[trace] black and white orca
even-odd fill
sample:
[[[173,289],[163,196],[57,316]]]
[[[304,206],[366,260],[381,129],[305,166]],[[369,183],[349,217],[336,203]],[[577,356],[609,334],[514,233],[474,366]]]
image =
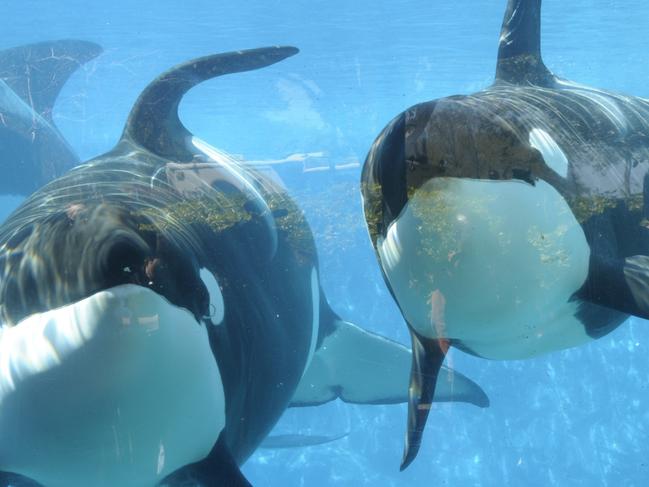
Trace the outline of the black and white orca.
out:
[[[27,195],[69,170],[80,162],[75,153],[54,124],[52,117],[54,103],[64,84],[75,70],[101,53],[101,47],[93,43],[76,40],[59,40],[22,46],[0,51],[0,170],[4,176],[0,179],[0,194]]]
[[[402,470],[416,457],[438,372],[449,346],[489,359],[522,359],[589,342],[612,331],[630,315],[649,318],[649,101],[589,87],[555,77],[544,65],[540,51],[540,0],[509,0],[501,32],[495,82],[489,87],[471,95],[452,96],[415,105],[393,119],[376,139],[363,166],[362,183],[366,221],[385,279],[411,330],[414,353],[407,438]]]
[[[336,398],[359,403],[405,402],[411,354],[406,348],[342,321],[329,307],[319,283],[317,256],[312,234],[301,211],[274,177],[236,162],[187,131],[178,117],[178,106],[185,92],[200,82],[220,75],[262,68],[297,53],[294,47],[273,47],[208,56],[182,64],[161,75],[143,91],[132,110],[121,139],[113,150],[81,165],[37,191],[18,208],[0,228],[0,464],[0,486],[147,486],[160,485],[249,486],[239,469],[289,405],[319,404]],[[457,373],[441,379],[436,400],[460,400],[486,407],[488,399],[477,385]]]

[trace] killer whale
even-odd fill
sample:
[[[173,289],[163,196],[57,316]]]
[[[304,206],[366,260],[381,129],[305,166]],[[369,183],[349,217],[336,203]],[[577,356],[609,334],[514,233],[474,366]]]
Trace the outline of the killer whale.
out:
[[[249,485],[238,468],[258,446],[287,406],[319,404],[336,398],[359,403],[404,402],[411,355],[406,348],[342,321],[328,304],[319,283],[314,239],[301,211],[278,182],[251,167],[240,164],[188,132],[177,116],[182,95],[199,82],[221,75],[262,68],[297,53],[294,47],[275,47],[213,55],[183,63],[160,76],[143,91],[132,110],[120,141],[112,151],[82,164],[32,194],[0,228],[0,456],[0,485],[135,485]],[[440,379],[438,400],[460,400],[486,407],[487,398],[477,385],[458,373]]]
[[[588,342],[613,330],[631,315],[649,318],[649,173],[649,101],[575,83],[553,75],[542,61],[540,43],[540,0],[509,0],[500,36],[495,82],[486,89],[470,95],[457,95],[417,104],[395,117],[375,139],[364,165],[361,183],[367,227],[386,281],[409,326],[414,347],[406,443],[401,468],[406,468],[418,453],[438,370],[450,346],[481,357],[496,359],[522,359]]]
[[[76,69],[101,53],[101,47],[94,43],[77,40],[57,40],[26,45],[0,51],[0,168],[4,175],[0,183],[0,194],[27,195],[72,168],[80,162],[73,150],[52,121],[53,106],[62,87]]]

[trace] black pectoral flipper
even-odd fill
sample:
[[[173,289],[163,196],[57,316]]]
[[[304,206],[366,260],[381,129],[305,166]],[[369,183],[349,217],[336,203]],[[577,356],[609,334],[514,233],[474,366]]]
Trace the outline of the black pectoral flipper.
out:
[[[624,280],[628,288],[632,299],[627,299],[627,301],[632,301],[632,306],[628,311],[632,314],[648,319],[649,317],[649,248],[641,254],[628,257],[624,260],[623,270]],[[649,233],[649,173],[644,175],[643,186],[643,212],[642,219],[640,223],[643,232]],[[644,244],[649,241],[649,237],[645,237]]]
[[[182,487],[186,486],[213,487],[253,487],[243,475],[228,448],[225,439],[225,433],[222,432],[218,440],[206,458],[200,461],[184,466],[168,476],[164,480],[158,484],[158,487]]]
[[[419,450],[428,415],[431,408],[438,376],[450,344],[447,339],[432,339],[421,336],[411,329],[412,347],[413,356],[409,390],[408,419],[404,453],[400,470],[406,469],[415,458]]]

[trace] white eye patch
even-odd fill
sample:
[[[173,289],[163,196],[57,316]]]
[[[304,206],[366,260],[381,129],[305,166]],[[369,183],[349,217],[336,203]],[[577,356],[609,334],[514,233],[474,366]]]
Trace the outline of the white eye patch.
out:
[[[212,273],[205,268],[200,268],[200,277],[202,280],[208,291],[210,299],[209,315],[214,325],[218,325],[221,324],[224,318],[224,301],[220,287],[216,279]]]

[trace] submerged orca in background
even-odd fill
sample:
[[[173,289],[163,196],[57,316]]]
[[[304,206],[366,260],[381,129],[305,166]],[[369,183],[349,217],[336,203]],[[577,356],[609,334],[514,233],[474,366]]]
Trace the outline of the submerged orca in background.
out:
[[[264,68],[298,52],[294,47],[276,47],[213,55],[191,61],[162,74],[145,89],[133,108],[120,141],[112,151],[83,164],[31,195],[0,228],[0,468],[0,484],[60,486],[249,485],[237,467],[256,449],[288,405],[319,404],[336,398],[359,403],[405,402],[411,353],[404,347],[342,321],[329,306],[320,287],[315,243],[304,216],[279,182],[268,175],[234,161],[188,132],[177,116],[181,96],[201,81],[225,74]],[[459,400],[486,407],[488,401],[481,389],[467,378],[450,372],[441,375],[436,400]]]
[[[414,459],[419,448],[438,371],[450,345],[474,355],[494,359],[522,359],[588,342],[612,331],[630,315],[649,318],[649,101],[613,93],[556,78],[545,66],[540,55],[540,0],[510,0],[505,15],[500,40],[495,83],[486,89],[468,96],[452,96],[415,105],[393,119],[376,139],[363,166],[362,187],[367,225],[388,285],[410,327],[414,352],[410,391],[408,427],[402,470]]]
[[[44,184],[59,176],[79,163],[77,156],[54,124],[52,118],[53,105],[61,89],[72,73],[84,63],[100,54],[101,47],[93,43],[76,40],[59,40],[22,46],[0,51],[0,170],[4,176],[0,179],[0,194],[28,195]]]

